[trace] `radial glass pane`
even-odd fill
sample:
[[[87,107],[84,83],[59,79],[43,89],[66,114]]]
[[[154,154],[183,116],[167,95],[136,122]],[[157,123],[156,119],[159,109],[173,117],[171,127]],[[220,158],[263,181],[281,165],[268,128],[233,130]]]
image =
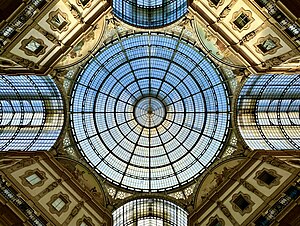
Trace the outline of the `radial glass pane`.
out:
[[[71,110],[71,118],[72,130],[79,149],[84,157],[101,175],[118,185],[131,189],[143,191],[157,191],[170,189],[189,182],[209,166],[223,148],[228,132],[230,107],[226,87],[220,73],[213,63],[203,55],[201,51],[190,44],[174,37],[157,34],[143,33],[122,38],[117,42],[109,44],[96,55],[79,75],[76,81],[72,95]]]
[[[125,22],[132,25],[140,27],[148,28],[159,27],[167,25],[179,19],[184,16],[187,12],[187,0],[113,0],[113,13],[119,18]]]

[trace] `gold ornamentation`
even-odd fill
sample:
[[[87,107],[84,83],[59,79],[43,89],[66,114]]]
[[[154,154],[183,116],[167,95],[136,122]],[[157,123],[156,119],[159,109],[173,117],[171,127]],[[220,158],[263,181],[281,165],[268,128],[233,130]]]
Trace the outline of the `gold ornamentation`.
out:
[[[91,218],[84,215],[82,218],[77,221],[76,226],[80,226],[83,222],[84,223],[89,226],[95,226],[95,224],[93,223]]]
[[[264,186],[270,189],[271,188],[280,184],[280,180],[282,176],[276,173],[278,172],[274,171],[276,170],[263,168],[262,170],[256,172],[256,174],[254,178],[256,181],[260,186]]]
[[[69,209],[70,201],[68,195],[64,194],[61,191],[60,193],[53,195],[50,199],[50,201],[46,204],[49,206],[49,210],[50,212],[59,216],[64,212],[65,212]],[[55,201],[59,198],[65,203],[63,207],[58,211],[59,210],[55,209],[53,205],[52,205],[54,201]]]
[[[92,1],[94,0],[76,0],[77,4],[83,8],[88,8],[92,5]]]
[[[49,13],[49,16],[47,20],[46,21],[50,26],[50,27],[53,31],[57,31],[61,33],[61,32],[66,31],[67,31],[71,22],[70,21],[68,18],[67,14],[62,12],[60,9],[55,10],[57,11],[53,11]]]
[[[225,221],[222,219],[218,217],[220,216],[216,215],[215,216],[210,218],[208,223],[207,226],[215,225],[224,226],[225,226]]]
[[[28,39],[26,39],[21,42],[21,46],[20,49],[24,51],[26,55],[30,56],[34,56],[37,57],[44,54],[46,51],[46,49],[47,47],[42,39],[40,39],[36,38],[32,36]]]
[[[27,171],[21,176],[20,177],[22,185],[28,187],[32,189],[42,186],[47,179],[45,172],[38,170],[40,169],[35,169],[33,170],[29,170]],[[36,174],[40,179],[40,181],[35,184],[31,184],[27,179],[29,176],[33,175]]]
[[[251,199],[251,197],[247,194],[245,194],[241,192],[237,193],[232,196],[232,200],[230,202],[232,205],[233,210],[240,213],[242,216],[247,213],[251,213],[252,212],[252,208],[254,204],[254,203]]]
[[[209,6],[213,7],[217,9],[219,7],[224,4],[224,0],[220,0],[216,3],[218,4],[214,4],[217,2],[213,0],[208,0]]]
[[[254,44],[256,51],[257,52],[265,56],[266,55],[268,55],[275,54],[279,48],[283,47],[280,43],[280,39],[269,34],[268,36],[262,37],[258,39],[257,43]]]
[[[254,18],[252,17],[252,13],[250,10],[246,10],[243,8],[240,9],[240,10],[234,13],[233,14],[232,18],[230,22],[232,25],[233,29],[238,31],[241,32],[241,31],[249,29],[252,22],[254,22]]]

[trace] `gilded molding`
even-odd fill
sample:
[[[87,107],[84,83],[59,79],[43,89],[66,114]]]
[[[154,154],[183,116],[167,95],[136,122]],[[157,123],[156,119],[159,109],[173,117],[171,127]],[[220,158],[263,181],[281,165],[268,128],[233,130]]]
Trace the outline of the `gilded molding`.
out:
[[[39,200],[40,199],[53,190],[57,187],[58,187],[58,186],[61,182],[60,178],[59,180],[52,183],[46,188],[42,191],[36,196],[37,200]]]
[[[82,201],[78,203],[72,210],[70,214],[63,224],[61,225],[65,226],[68,226],[69,224],[72,220],[79,212],[84,205],[84,202]],[[92,224],[93,226],[95,225],[93,224]]]
[[[243,179],[240,180],[241,183],[246,189],[255,194],[263,200],[266,200],[267,198],[267,196],[265,195],[257,189],[251,184],[250,183]]]
[[[210,217],[209,221],[206,225],[206,226],[210,226],[215,220],[218,220],[218,226],[225,226],[225,221],[217,215],[213,216],[215,217]]]
[[[45,54],[46,50],[47,47],[42,39],[36,38],[32,36],[27,39],[22,40],[20,49],[24,51],[26,55],[31,56],[38,57],[44,54]],[[39,48],[40,48],[38,52],[34,52],[26,48],[28,44],[32,42],[33,41],[39,44]]]
[[[57,194],[56,194],[51,197],[49,202],[46,204],[49,206],[49,210],[50,212],[59,216],[64,212],[66,212],[69,208],[70,203],[69,196],[61,192]],[[52,205],[53,202],[57,199],[60,198],[64,200],[65,202],[65,204],[59,211],[55,209]]]
[[[230,221],[234,226],[239,226],[239,225],[235,219],[231,214],[228,208],[220,201],[218,201],[217,204],[220,209],[223,213]]]
[[[60,9],[55,10],[57,11],[51,11],[49,14],[49,16],[47,20],[46,21],[50,26],[50,27],[53,31],[57,31],[57,32],[61,33],[68,30],[69,29],[69,25],[71,24],[70,20],[68,19],[68,15],[60,10]],[[66,24],[60,29],[56,26],[55,25],[52,21],[54,17],[59,16],[57,15],[61,15],[61,16],[65,21]]]
[[[233,210],[240,213],[242,216],[246,214],[247,213],[251,213],[253,209],[254,202],[252,201],[250,196],[247,194],[245,194],[241,192],[240,192],[238,193],[237,193],[233,195],[231,200],[230,202],[232,205]],[[235,201],[239,196],[243,196],[242,197],[248,204],[246,208],[242,209],[235,203]]]
[[[42,171],[37,168],[35,169],[26,171],[22,176],[20,176],[21,181],[22,185],[28,187],[32,189],[34,189],[34,188],[42,186],[45,182],[47,180],[46,173]],[[33,174],[37,174],[40,178],[41,180],[37,183],[33,185],[32,184],[28,182],[26,178]]]
[[[279,49],[283,47],[280,43],[280,39],[269,34],[270,35],[268,35],[264,37],[259,38],[255,44],[254,45],[256,52],[262,54],[263,56],[275,54],[277,51]],[[268,40],[274,41],[273,42],[277,46],[265,52],[263,52],[259,46],[263,44],[263,43],[267,41]]]
[[[240,10],[233,13],[232,18],[230,21],[231,24],[233,29],[238,31],[241,32],[241,31],[249,29],[251,24],[254,22],[254,18],[252,16],[252,12],[249,10],[245,10],[244,8],[240,8]],[[240,28],[234,23],[238,18],[238,17],[243,14],[246,15],[249,20],[242,28]]]
[[[80,226],[84,221],[86,223],[90,226],[95,226],[95,224],[93,223],[91,218],[84,215],[84,216],[77,221],[76,226]]]
[[[260,186],[264,186],[270,189],[271,188],[280,184],[280,179],[283,177],[277,173],[274,169],[268,169],[264,168],[261,170],[256,172],[256,174],[254,178],[256,181]],[[259,180],[259,176],[264,172],[265,172],[269,174],[275,178],[270,184],[265,183],[265,182],[260,179]]]
[[[223,5],[225,0],[220,0],[217,5],[214,4],[212,0],[208,0],[209,6],[210,6],[216,9],[220,7],[222,5]]]

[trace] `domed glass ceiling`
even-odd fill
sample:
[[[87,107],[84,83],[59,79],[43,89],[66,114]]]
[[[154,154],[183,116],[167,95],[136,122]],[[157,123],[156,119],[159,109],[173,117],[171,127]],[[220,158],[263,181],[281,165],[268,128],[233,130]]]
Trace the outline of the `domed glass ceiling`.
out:
[[[146,28],[151,28],[164,26],[172,23],[176,21],[185,15],[188,11],[188,7],[187,0],[113,0],[113,12],[118,18],[131,25]]]
[[[126,188],[142,191],[160,191],[174,188],[187,183],[204,171],[214,160],[222,149],[228,132],[230,107],[226,87],[220,73],[216,67],[201,51],[185,41],[176,37],[163,34],[145,33],[124,37],[107,45],[85,66],[75,83],[72,95],[71,108],[71,117],[72,131],[79,149],[84,157],[94,168],[100,174],[112,182]]]

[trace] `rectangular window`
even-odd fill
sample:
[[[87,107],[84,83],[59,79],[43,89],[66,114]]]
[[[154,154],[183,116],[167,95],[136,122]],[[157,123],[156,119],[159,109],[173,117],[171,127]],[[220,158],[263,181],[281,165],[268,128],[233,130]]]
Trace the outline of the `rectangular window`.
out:
[[[80,0],[81,4],[84,6],[86,6],[89,2],[91,0]]]
[[[210,223],[209,226],[222,226],[222,224],[218,219],[214,219],[213,222]]]
[[[263,43],[258,45],[258,47],[263,53],[267,53],[269,51],[277,47],[275,43],[272,39],[268,38],[270,39],[265,40]]]
[[[65,25],[66,27],[67,23],[66,21],[60,13],[58,13],[51,19],[51,23],[59,30],[62,30],[64,27]]]
[[[81,224],[79,225],[82,226],[91,226],[91,225],[87,220],[83,220]]]
[[[239,17],[234,21],[234,24],[240,29],[242,29],[246,24],[250,22],[250,18],[246,15],[247,14],[241,13]]]
[[[61,197],[59,197],[50,205],[54,206],[52,207],[57,210],[58,211],[59,211],[66,205],[66,201]]]
[[[38,54],[43,48],[43,46],[41,44],[34,40],[31,40],[25,47],[26,49],[36,54]]]
[[[42,181],[43,177],[42,179],[41,175],[38,175],[40,174],[36,172],[36,173],[33,174],[27,177],[26,176],[26,181],[32,185],[34,185]]]
[[[257,178],[268,185],[270,185],[276,178],[276,177],[272,175],[265,171],[263,171]]]
[[[220,0],[210,0],[213,4],[217,6],[219,4]]]
[[[241,195],[240,195],[233,201],[243,212],[249,205],[249,204],[245,198]]]

